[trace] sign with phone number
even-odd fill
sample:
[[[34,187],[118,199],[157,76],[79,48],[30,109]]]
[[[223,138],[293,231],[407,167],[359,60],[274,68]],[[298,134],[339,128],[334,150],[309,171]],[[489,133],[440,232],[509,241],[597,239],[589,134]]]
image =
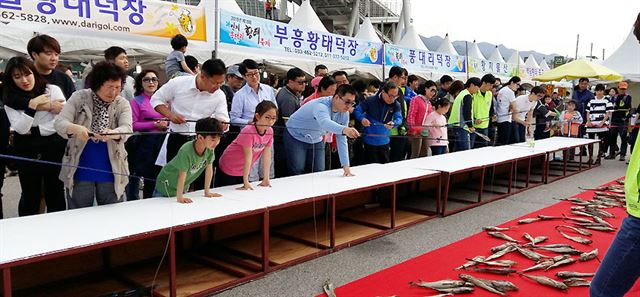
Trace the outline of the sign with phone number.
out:
[[[0,21],[19,22],[68,28],[75,28],[96,31],[109,31],[140,35],[171,38],[177,34],[181,34],[192,40],[206,41],[206,22],[204,9],[200,7],[176,4],[167,2],[151,0],[14,0],[0,0]]]

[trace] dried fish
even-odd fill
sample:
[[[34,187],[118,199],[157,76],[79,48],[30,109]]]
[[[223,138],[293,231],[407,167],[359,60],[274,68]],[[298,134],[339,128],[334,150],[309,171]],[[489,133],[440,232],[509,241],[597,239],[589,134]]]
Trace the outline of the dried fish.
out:
[[[598,253],[598,249],[597,248],[589,252],[587,252],[580,254],[579,259],[582,263],[583,262],[597,258]]]
[[[563,279],[579,277],[591,277],[595,275],[595,273],[587,273],[575,272],[565,271],[561,271],[556,273],[556,276]]]
[[[563,219],[562,217],[556,216],[551,216],[541,215],[536,216],[542,220],[548,220]]]
[[[487,234],[493,237],[494,237],[506,240],[511,242],[518,243],[519,241],[514,239],[507,235],[503,233],[499,232],[487,232]]]
[[[583,253],[582,251],[574,249],[573,247],[547,247],[535,246],[534,249],[539,249],[551,252],[562,254],[572,254],[577,255]]]
[[[431,295],[426,297],[441,297],[450,296],[454,296],[454,294],[452,293],[443,293],[445,294]],[[398,297],[396,296],[390,296],[393,297]]]
[[[574,217],[570,217],[563,214],[564,219],[566,220],[570,220],[575,222],[586,223],[590,223],[593,221],[584,218]]]
[[[522,272],[526,272],[536,270],[545,269],[550,266],[554,264],[554,261],[552,260],[545,260],[535,265],[530,267],[523,270],[522,271]]]
[[[325,292],[328,297],[336,297],[334,285],[331,283],[329,279],[327,279],[324,284],[323,287],[324,292]]]
[[[557,262],[567,259],[571,257],[570,255],[564,254],[565,255],[561,255],[551,258],[552,261]]]
[[[466,269],[470,267],[474,266],[481,262],[485,260],[485,257],[483,256],[477,256],[469,260],[464,264],[456,268],[455,270]]]
[[[528,224],[542,220],[539,218],[526,218],[521,220],[520,220],[516,223],[521,224]]]
[[[478,287],[479,287],[492,293],[504,296],[506,295],[505,293],[496,289],[487,283],[484,282],[484,281],[467,274],[461,274],[460,273],[459,278],[463,280],[471,283]]]
[[[537,262],[546,257],[547,256],[542,255],[530,250],[524,248],[518,247],[517,246],[517,251],[521,253],[524,256],[532,260]]]
[[[614,227],[609,223],[603,219],[599,217],[594,217],[594,221],[597,223],[598,223],[607,227],[612,227],[610,228]]]
[[[512,283],[508,281],[504,280],[484,280],[484,281],[497,290],[500,291],[504,292],[509,291],[517,291],[520,289]]]
[[[572,210],[571,213],[577,215],[582,216],[591,217],[591,218],[595,216],[595,215],[581,211]]]
[[[512,273],[516,273],[517,271],[513,269],[507,268],[492,268],[486,267],[488,268],[473,268],[473,271],[477,272],[481,272],[488,273],[504,275],[508,275]]]
[[[488,257],[485,258],[485,261],[490,261],[496,259],[516,250],[517,248],[518,247],[511,245],[513,246],[509,246],[506,248],[493,254]]]
[[[585,279],[579,278],[571,278],[563,281],[564,284],[571,287],[584,286],[589,287],[590,285],[590,281]]]
[[[568,286],[563,283],[554,280],[544,276],[533,275],[521,274],[523,276],[529,279],[533,280],[542,285],[548,286],[551,287],[561,290],[567,290]]]
[[[490,261],[486,261],[482,260],[484,261],[476,261],[477,263],[489,266],[508,267],[516,266],[517,262],[510,260],[502,260]],[[473,261],[473,259],[472,259],[468,259],[466,260]]]
[[[464,286],[460,287],[443,289],[437,289],[435,290],[442,293],[455,294],[464,294],[473,292],[476,289],[473,287],[467,286]]]
[[[447,280],[443,280],[432,282],[427,282],[420,280],[418,280],[414,282],[410,282],[409,285],[411,286],[415,286],[419,287],[432,289],[436,290],[437,289],[441,289],[454,288],[464,286],[469,283],[461,280],[457,280],[445,279]]]
[[[592,243],[592,240],[578,236],[571,236],[566,234],[560,230],[556,227],[557,231],[564,237],[570,240],[583,244],[587,244],[587,245]]]
[[[504,243],[504,244],[491,248],[491,252],[494,253],[495,253],[504,249],[510,246],[514,245],[514,243],[508,242]]]
[[[546,268],[545,267],[545,271],[547,271],[550,269],[564,265],[567,265],[572,264],[576,262],[576,259],[572,258],[568,258],[557,262],[550,266]]]
[[[483,231],[506,231],[511,230],[511,227],[502,227],[488,226],[484,226],[486,227],[482,227]]]
[[[565,225],[559,225],[561,226],[556,226],[556,229],[561,228],[567,228],[572,230],[582,235],[589,236],[590,236],[593,234],[587,230],[582,229],[571,226]]]
[[[549,245],[545,245],[541,246],[539,245],[536,247],[541,248],[572,248],[574,247],[569,244],[547,244]]]
[[[532,242],[534,242],[534,238],[529,234],[525,232],[523,235],[523,237],[531,242],[531,244],[535,244]]]
[[[615,229],[610,227],[599,225],[586,225],[581,227],[583,227],[584,228],[599,231],[611,232],[615,232],[617,230]]]

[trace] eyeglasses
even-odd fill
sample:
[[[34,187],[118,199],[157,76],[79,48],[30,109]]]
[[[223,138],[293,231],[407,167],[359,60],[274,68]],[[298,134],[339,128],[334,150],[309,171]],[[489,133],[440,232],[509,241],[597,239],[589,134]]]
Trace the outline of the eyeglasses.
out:
[[[298,85],[302,85],[306,83],[306,81],[304,80],[302,81],[295,81]]]
[[[257,69],[256,71],[246,72],[247,73],[244,75],[248,76],[252,76],[257,77],[261,74],[260,73]]]
[[[152,77],[154,78],[148,77],[146,77],[142,79],[143,82],[150,83],[157,83],[159,81],[158,78]]]
[[[394,95],[392,95],[386,92],[382,92],[384,93],[389,97],[391,97],[389,98],[396,100],[394,99],[398,98],[398,94]]]
[[[346,100],[343,98],[339,96],[338,97],[339,99],[343,101],[345,105],[351,107],[351,106],[355,106],[356,103],[355,100],[353,101]]]
[[[434,93],[438,91],[434,88],[428,90],[432,92]]]

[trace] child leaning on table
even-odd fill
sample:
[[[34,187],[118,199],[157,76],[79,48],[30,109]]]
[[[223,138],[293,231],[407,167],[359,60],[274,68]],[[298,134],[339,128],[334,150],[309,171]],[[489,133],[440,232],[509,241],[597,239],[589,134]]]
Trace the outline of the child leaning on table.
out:
[[[567,108],[561,113],[560,118],[562,135],[570,137],[578,137],[579,128],[583,120],[582,116],[578,110],[576,110],[577,102],[572,100],[567,103]]]
[[[154,193],[154,197],[176,197],[179,203],[191,203],[192,200],[183,196],[184,193],[195,180],[205,171],[204,186],[204,197],[220,197],[220,194],[209,192],[213,175],[214,150],[220,141],[221,137],[223,133],[223,129],[219,121],[213,118],[205,118],[197,121],[195,127],[196,131],[196,135],[195,139],[187,142],[181,147],[175,157],[163,167],[156,180],[156,185]]]

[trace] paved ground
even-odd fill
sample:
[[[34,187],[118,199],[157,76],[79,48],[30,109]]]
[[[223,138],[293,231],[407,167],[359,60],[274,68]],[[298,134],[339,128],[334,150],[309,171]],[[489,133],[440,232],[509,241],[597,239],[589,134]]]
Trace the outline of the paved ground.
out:
[[[234,296],[313,296],[321,293],[321,286],[328,278],[336,287],[459,240],[479,232],[481,226],[499,224],[556,203],[551,197],[569,197],[581,191],[577,187],[593,187],[623,176],[626,169],[625,163],[615,160],[605,160],[602,166],[560,181],[546,185],[479,207],[447,217],[431,220],[374,240],[280,271],[272,273],[263,278],[220,293],[219,296],[229,297]],[[9,177],[3,188],[4,197],[3,201],[5,218],[17,216],[17,205],[20,189],[17,177]]]

